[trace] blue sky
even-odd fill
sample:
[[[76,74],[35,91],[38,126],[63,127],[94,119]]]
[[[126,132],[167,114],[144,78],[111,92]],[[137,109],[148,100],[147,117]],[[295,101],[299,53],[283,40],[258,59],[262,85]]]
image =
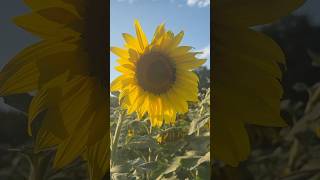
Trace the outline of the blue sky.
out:
[[[209,67],[210,65],[209,59],[210,57],[210,50],[209,52],[210,44],[210,0],[111,0],[110,33],[110,45],[115,46],[122,47],[123,45],[122,33],[129,33],[135,36],[134,24],[134,19],[138,19],[147,36],[148,40],[151,40],[156,27],[161,23],[165,23],[167,29],[172,30],[175,34],[183,30],[185,34],[182,44],[191,46],[198,50],[204,51],[203,57],[209,58],[205,65]],[[110,82],[120,74],[113,69],[117,65],[116,61],[117,57],[112,53],[110,56]]]

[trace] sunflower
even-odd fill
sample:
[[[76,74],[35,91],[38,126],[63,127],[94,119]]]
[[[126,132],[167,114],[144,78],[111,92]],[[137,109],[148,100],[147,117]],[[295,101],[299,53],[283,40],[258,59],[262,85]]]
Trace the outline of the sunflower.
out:
[[[246,133],[245,124],[252,124],[264,126],[282,127],[286,125],[280,115],[280,100],[282,96],[282,88],[280,82],[282,73],[279,65],[285,65],[285,57],[281,49],[274,41],[263,34],[252,30],[250,27],[262,24],[266,24],[285,16],[298,7],[303,4],[304,0],[218,0],[213,2],[213,48],[213,91],[214,97],[212,138],[213,154],[213,158],[223,161],[228,164],[234,166],[248,157],[250,149],[250,145],[247,132]]]
[[[109,138],[108,134],[109,128],[109,121],[108,78],[107,53],[108,49],[107,16],[108,1],[104,0],[94,2],[87,0],[23,0],[33,10],[29,13],[15,18],[15,23],[22,28],[41,38],[40,42],[26,48],[12,59],[3,69],[0,74],[0,95],[3,96],[20,93],[34,92],[35,95],[30,105],[28,117],[29,134],[35,136],[35,152],[52,148],[56,149],[54,168],[62,168],[80,156],[87,160],[91,179],[102,179],[109,166]],[[35,119],[42,119],[36,122]]]
[[[126,33],[122,34],[125,41],[124,48],[112,47],[111,51],[119,57],[117,61],[120,65],[115,69],[123,74],[116,78],[111,84],[111,91],[120,91],[119,99],[121,106],[127,110],[128,114],[135,112],[140,120],[146,113],[150,118],[152,126],[162,126],[164,123],[171,124],[175,123],[177,113],[186,113],[188,110],[188,101],[198,101],[198,77],[192,70],[202,65],[206,61],[203,59],[196,59],[197,52],[189,52],[192,48],[188,46],[179,46],[184,34],[183,30],[175,36],[171,31],[166,31],[164,24],[159,25],[156,30],[152,40],[149,44],[146,36],[137,20],[135,22],[136,37]]]

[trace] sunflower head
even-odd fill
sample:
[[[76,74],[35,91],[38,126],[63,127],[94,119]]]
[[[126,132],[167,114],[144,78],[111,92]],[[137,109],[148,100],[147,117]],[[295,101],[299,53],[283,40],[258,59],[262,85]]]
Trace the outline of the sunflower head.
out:
[[[117,61],[120,65],[115,68],[123,74],[115,79],[111,85],[111,91],[120,91],[119,99],[122,107],[128,110],[128,113],[136,112],[140,119],[147,112],[153,126],[160,126],[164,123],[170,124],[175,122],[177,113],[184,113],[188,111],[188,101],[198,101],[198,78],[192,70],[202,65],[206,61],[203,59],[197,59],[196,56],[199,52],[189,52],[192,48],[188,46],[179,46],[185,32],[181,32],[175,35],[170,31],[166,31],[164,24],[158,26],[151,42],[149,43],[137,19],[135,22],[136,37],[125,33],[123,35],[125,42],[124,48],[111,47],[111,51],[119,57]]]

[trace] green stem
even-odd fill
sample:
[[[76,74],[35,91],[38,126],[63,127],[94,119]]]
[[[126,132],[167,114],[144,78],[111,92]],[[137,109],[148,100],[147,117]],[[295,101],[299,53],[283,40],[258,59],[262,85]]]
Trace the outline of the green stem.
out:
[[[151,149],[149,146],[149,153],[148,162],[151,162],[151,157],[152,155],[151,152],[152,154]],[[152,126],[150,123],[149,131],[150,132],[148,132],[151,137],[152,135]]]
[[[41,178],[41,176],[39,170],[39,159],[38,155],[34,155],[36,156],[30,157],[28,158],[30,163],[30,171],[29,180],[40,180]]]
[[[121,130],[122,128],[123,122],[125,118],[124,119],[126,112],[127,111],[121,111],[119,117],[117,125],[115,132],[115,133],[112,146],[111,149],[112,150],[111,155],[112,165],[114,165],[116,161],[116,157],[118,144],[119,139]]]
[[[152,151],[150,147],[148,149],[148,161],[150,164],[152,157]],[[150,180],[151,176],[151,172],[146,172],[146,176],[147,180]],[[151,122],[149,128],[148,132],[151,137],[152,135],[152,126]]]

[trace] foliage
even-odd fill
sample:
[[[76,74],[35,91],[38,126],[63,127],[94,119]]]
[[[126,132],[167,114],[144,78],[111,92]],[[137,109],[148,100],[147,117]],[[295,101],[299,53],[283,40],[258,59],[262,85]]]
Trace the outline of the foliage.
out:
[[[121,130],[119,141],[115,154],[111,157],[112,164],[110,172],[113,179],[183,179],[187,178],[192,179],[209,179],[210,143],[209,118],[210,120],[210,91],[208,88],[204,94],[201,94],[199,103],[195,103],[190,106],[189,113],[178,116],[176,125],[165,125],[160,128],[155,128],[150,126],[149,118],[145,116],[142,120],[138,120],[136,116],[125,116]],[[115,106],[111,108],[111,137],[114,137],[119,117],[120,110],[118,106],[114,104]]]
[[[240,180],[245,179],[274,180],[272,179],[287,180],[294,180],[307,179],[316,180],[320,178],[320,115],[320,83],[306,89],[309,91],[309,100],[306,102],[293,103],[289,100],[283,101],[283,112],[290,115],[292,121],[288,127],[280,130],[281,129],[258,127],[248,127],[251,140],[255,147],[249,160],[243,163],[237,168],[228,167],[221,164],[215,164],[215,178],[222,178],[227,180],[236,177]]]
[[[209,148],[209,118],[210,98],[208,89],[205,94],[200,95],[201,102],[190,105],[190,113],[178,116],[178,124],[155,129],[150,132],[150,125],[147,117],[140,121],[134,116],[126,116],[125,120],[122,127],[116,157],[112,157],[116,164],[111,169],[111,174],[114,179],[142,179],[146,178],[153,179],[160,178],[164,179],[185,177],[203,179],[209,179],[209,161],[210,157]],[[0,151],[0,179],[7,179],[9,178],[13,180],[28,179],[37,171],[38,179],[58,180],[87,179],[86,164],[79,159],[63,169],[52,169],[52,163],[54,155],[54,151],[50,149],[42,153],[38,154],[32,152],[32,138],[27,136],[26,125],[26,113],[21,111],[16,110],[8,112],[0,112],[2,124],[1,131],[2,135]],[[110,97],[111,127],[111,134],[114,134],[115,129],[119,113],[118,101],[115,94]],[[22,104],[29,105],[25,98],[8,97],[5,102],[13,106],[18,105],[22,111],[27,108],[20,105]],[[8,128],[12,129],[10,131],[6,130]],[[25,97],[28,95],[20,95]]]

